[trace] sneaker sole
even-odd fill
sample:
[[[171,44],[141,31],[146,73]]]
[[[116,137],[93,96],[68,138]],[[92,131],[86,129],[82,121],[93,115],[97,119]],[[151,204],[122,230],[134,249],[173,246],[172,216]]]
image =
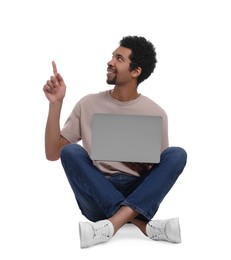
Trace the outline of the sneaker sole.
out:
[[[173,229],[174,231],[174,237],[171,238],[171,242],[176,243],[181,243],[181,232],[180,227],[179,218],[175,218],[171,220],[172,231]]]
[[[83,222],[79,222],[79,230],[80,242],[80,246],[81,248],[85,248],[87,247],[86,242],[86,235],[84,231],[84,227],[85,223]]]

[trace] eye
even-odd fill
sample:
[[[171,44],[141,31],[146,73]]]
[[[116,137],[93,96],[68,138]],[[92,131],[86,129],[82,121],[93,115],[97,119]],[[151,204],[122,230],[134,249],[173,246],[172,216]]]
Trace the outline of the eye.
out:
[[[118,55],[117,58],[118,61],[123,62],[124,60],[124,58],[122,56]]]
[[[120,62],[124,62],[125,60],[123,56],[119,54],[114,54],[116,55],[112,55],[112,59],[115,59]]]

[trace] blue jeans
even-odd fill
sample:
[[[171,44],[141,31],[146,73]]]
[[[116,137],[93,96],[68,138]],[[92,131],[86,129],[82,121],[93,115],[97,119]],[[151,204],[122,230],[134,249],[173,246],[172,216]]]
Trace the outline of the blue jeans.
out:
[[[156,165],[146,174],[142,177],[132,176],[127,174],[121,173],[106,177],[93,163],[88,154],[83,147],[77,144],[68,144],[61,150],[61,161],[69,182],[71,186],[80,209],[83,215],[91,221],[96,221],[109,218],[117,212],[121,206],[127,206],[140,213],[137,218],[147,222],[152,219],[158,209],[160,204],[175,182],[183,170],[186,164],[187,156],[186,152],[182,148],[176,147],[168,147],[161,155],[160,163]]]

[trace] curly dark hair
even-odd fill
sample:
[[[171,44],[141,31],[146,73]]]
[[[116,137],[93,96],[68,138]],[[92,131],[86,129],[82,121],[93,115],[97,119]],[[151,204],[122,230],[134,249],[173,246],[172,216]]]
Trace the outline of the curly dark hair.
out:
[[[147,40],[143,37],[135,36],[127,36],[122,38],[120,42],[120,46],[123,47],[131,49],[131,54],[129,58],[131,59],[130,68],[131,71],[139,67],[143,70],[137,80],[137,85],[138,85],[143,81],[149,77],[154,70],[156,66],[157,61],[155,48],[151,42]]]

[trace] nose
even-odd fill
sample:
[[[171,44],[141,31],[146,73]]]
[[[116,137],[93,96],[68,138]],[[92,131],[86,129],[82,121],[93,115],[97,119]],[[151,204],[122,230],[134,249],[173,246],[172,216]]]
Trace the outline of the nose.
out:
[[[107,62],[107,65],[111,67],[115,66],[114,65],[114,58],[111,59],[111,60]]]

